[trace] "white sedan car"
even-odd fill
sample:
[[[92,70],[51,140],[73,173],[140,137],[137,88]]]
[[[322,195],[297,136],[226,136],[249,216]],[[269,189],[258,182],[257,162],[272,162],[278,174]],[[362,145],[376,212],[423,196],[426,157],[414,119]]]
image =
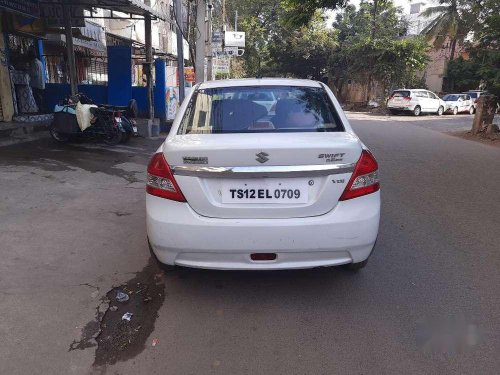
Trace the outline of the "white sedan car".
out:
[[[322,83],[308,80],[280,79],[243,79],[205,82],[194,87],[180,108],[168,137],[153,156],[148,166],[146,191],[147,231],[151,249],[161,264],[211,269],[238,270],[261,270],[294,269],[344,265],[355,270],[365,266],[377,239],[380,211],[380,197],[377,161],[354,133],[338,102],[329,88]],[[249,99],[237,99],[240,93],[249,91],[278,98],[273,112]]]
[[[442,98],[446,105],[445,111],[456,115],[459,113],[467,112],[468,113],[473,114],[475,110],[473,102],[471,98],[468,94],[447,94]]]

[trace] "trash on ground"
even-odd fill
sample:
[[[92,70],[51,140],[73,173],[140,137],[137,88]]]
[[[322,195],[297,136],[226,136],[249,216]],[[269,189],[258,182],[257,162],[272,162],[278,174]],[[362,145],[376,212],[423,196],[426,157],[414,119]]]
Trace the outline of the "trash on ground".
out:
[[[116,300],[119,302],[125,302],[129,300],[129,295],[123,292],[119,291],[118,291],[116,295]]]
[[[133,313],[128,312],[126,313],[122,316],[122,320],[130,321],[132,319]]]
[[[154,347],[159,343],[159,339],[158,338],[154,338],[152,341],[152,346]]]
[[[116,306],[112,306],[108,309],[111,311],[115,311],[119,308]]]

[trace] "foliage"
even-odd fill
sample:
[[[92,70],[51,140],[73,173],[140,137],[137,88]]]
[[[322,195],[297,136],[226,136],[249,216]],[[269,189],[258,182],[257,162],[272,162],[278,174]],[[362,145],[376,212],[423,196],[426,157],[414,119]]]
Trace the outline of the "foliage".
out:
[[[282,76],[318,79],[328,76],[333,78],[338,88],[348,79],[379,81],[389,90],[395,87],[411,86],[419,80],[417,72],[424,68],[427,62],[426,50],[427,46],[423,38],[405,38],[408,26],[399,8],[395,7],[392,0],[362,1],[358,10],[352,5],[347,6],[337,17],[332,29],[326,27],[323,16],[317,8],[329,7],[345,3],[342,1],[256,0],[227,0],[228,18],[238,9],[241,30],[246,32],[246,49],[243,57],[246,76]],[[302,9],[307,16],[307,25],[299,27],[295,27],[301,23],[290,14],[297,16],[297,9]],[[305,11],[305,6],[312,6],[315,12],[311,15]]]
[[[421,38],[403,38],[409,26],[402,16],[400,9],[394,6],[393,1],[381,1],[376,4],[372,2],[362,2],[359,9],[349,5],[342,13],[337,15],[334,27],[338,32],[338,40],[339,46],[333,55],[331,64],[336,86],[340,90],[344,81],[354,77],[364,77],[369,80],[375,79],[381,82],[387,90],[397,87],[409,87],[419,81],[418,72],[424,69],[428,61],[427,52],[427,43]]]
[[[307,26],[294,31],[285,29],[282,34],[273,37],[269,46],[269,66],[263,71],[267,75],[272,75],[298,77],[320,80],[328,73],[330,54],[337,47],[335,33],[331,30],[326,29],[324,23],[320,17],[316,16],[316,19]]]
[[[480,2],[476,9],[475,18],[482,22],[476,22],[474,33],[475,39],[467,46],[468,59],[459,58],[449,64],[448,71],[448,75],[452,80],[454,84],[455,90],[478,89],[480,86],[500,97],[500,3],[496,0],[486,0]]]
[[[456,59],[450,62],[448,66],[448,77],[453,81],[454,87],[454,91],[465,91],[471,89],[476,89],[479,87],[481,79],[479,72],[480,64],[473,60],[472,59],[466,60],[461,56]]]
[[[314,18],[318,10],[329,9],[334,9],[345,6],[348,0],[283,0],[282,2],[283,6],[286,11],[284,23],[290,27],[303,27],[308,25],[310,21]]]
[[[235,14],[235,10],[238,9],[239,19],[239,25],[238,30],[246,32],[246,44],[245,53],[243,57],[246,76],[256,76],[261,74],[263,67],[267,66],[269,55],[268,49],[270,41],[273,35],[280,34],[282,30],[278,17],[282,10],[279,0],[226,0],[226,9],[230,19]]]
[[[427,17],[432,19],[422,32],[428,41],[432,41],[435,48],[441,48],[445,41],[449,39],[456,44],[457,40],[463,40],[468,32],[466,23],[460,8],[460,3],[456,0],[446,1],[448,0],[440,0],[439,5],[427,8],[422,14],[422,17]],[[454,56],[450,56],[450,60],[454,58]]]

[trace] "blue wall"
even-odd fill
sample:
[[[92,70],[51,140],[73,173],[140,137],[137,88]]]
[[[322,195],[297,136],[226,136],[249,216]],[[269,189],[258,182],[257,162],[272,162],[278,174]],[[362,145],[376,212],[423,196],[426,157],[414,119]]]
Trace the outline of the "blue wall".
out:
[[[131,76],[132,65],[131,48],[124,46],[111,46],[107,48],[108,62],[108,103],[114,105],[127,105],[132,96],[132,74]]]
[[[147,102],[147,87],[133,86],[132,89],[132,98],[136,100],[137,102],[139,113],[139,117],[147,117],[148,113]]]
[[[154,99],[153,97],[154,105],[154,117],[160,119],[160,124],[164,124],[166,120],[167,115],[166,98],[166,67],[165,60],[161,59],[155,59],[155,76]]]
[[[132,86],[131,65],[131,49],[128,47],[116,46],[108,47],[108,85],[78,85],[78,91],[83,93],[90,97],[97,104],[128,105],[129,100],[134,98],[137,102],[140,117],[147,117],[148,113],[147,100],[147,91],[146,87],[142,87]],[[155,117],[162,119],[166,119],[166,104],[165,95],[166,91],[165,72],[165,61],[158,59],[155,61],[156,67],[156,84],[153,97]],[[52,84],[48,83],[44,92],[44,99],[46,110],[50,112],[61,100],[70,94],[70,84]]]
[[[48,112],[51,112],[54,107],[61,100],[70,94],[70,84],[59,84],[47,83],[44,92],[44,101]],[[96,104],[105,104],[109,102],[107,100],[108,96],[108,87],[103,85],[78,85],[78,91],[83,93],[90,97]],[[131,88],[132,94],[132,98],[137,101],[140,117],[147,117],[147,91],[146,87],[139,87],[133,86]],[[124,104],[127,105],[128,101]]]
[[[47,83],[43,94],[45,106],[47,111],[51,112],[55,105],[59,103],[59,101],[63,99],[70,94],[70,84],[63,84]],[[101,85],[78,85],[78,92],[84,93],[91,98],[94,102],[98,104],[107,103],[107,96],[108,90],[107,86]]]

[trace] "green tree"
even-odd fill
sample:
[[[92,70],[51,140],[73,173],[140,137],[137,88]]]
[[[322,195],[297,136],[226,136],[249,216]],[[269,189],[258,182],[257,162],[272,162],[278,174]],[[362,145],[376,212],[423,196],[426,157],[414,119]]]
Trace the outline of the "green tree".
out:
[[[334,9],[345,6],[348,0],[282,0],[283,7],[287,11],[284,17],[284,23],[291,27],[304,27],[314,18],[318,10]]]
[[[427,53],[427,43],[421,38],[405,38],[408,26],[399,8],[395,7],[392,1],[379,1],[362,1],[358,10],[353,6],[348,6],[338,15],[333,25],[338,34],[338,47],[332,55],[330,64],[334,81],[338,91],[342,91],[343,84],[347,79],[365,80],[370,87],[373,80],[383,83],[387,91],[395,87],[409,87],[419,80],[418,72],[424,69],[428,60]]]
[[[440,0],[439,5],[427,8],[422,14],[422,16],[431,18],[431,22],[421,31],[428,41],[432,41],[435,48],[441,48],[445,42],[449,39],[451,44],[449,61],[454,60],[457,43],[462,43],[465,38],[472,28],[472,8],[468,8],[465,3],[458,0]],[[476,5],[472,0],[467,3]]]
[[[285,76],[305,78],[320,80],[328,74],[330,56],[337,46],[335,31],[327,29],[322,18],[318,13],[309,24],[298,29],[283,28],[280,34],[274,35],[269,44],[269,62],[268,67],[264,71],[266,75],[279,76]]]
[[[244,68],[247,76],[254,76],[261,75],[262,71],[267,67],[269,58],[269,42],[274,35],[282,33],[279,16],[283,11],[280,0],[226,0],[226,7],[228,19],[232,19],[235,15],[235,11],[238,10],[239,25],[238,30],[246,32],[246,45],[245,52],[243,56],[244,64]]]
[[[460,90],[484,88],[500,97],[500,2],[496,0],[484,0],[476,4],[478,12],[475,16],[477,20],[474,30],[474,37],[472,42],[467,44],[468,59],[464,59],[460,57],[449,63],[448,70],[448,75],[453,83],[455,90]]]

